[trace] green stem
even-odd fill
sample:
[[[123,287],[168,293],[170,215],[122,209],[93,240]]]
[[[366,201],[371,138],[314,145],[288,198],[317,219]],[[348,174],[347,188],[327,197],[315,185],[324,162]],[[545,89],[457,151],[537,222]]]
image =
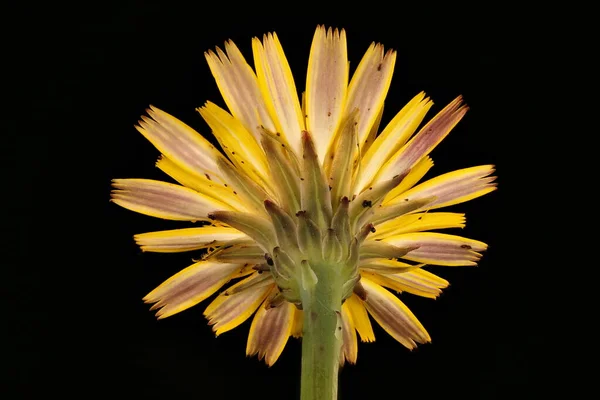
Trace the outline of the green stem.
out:
[[[340,267],[338,265],[324,264],[312,267],[318,278],[318,282],[303,298],[304,321],[302,347],[301,400],[337,400],[337,395],[339,362],[342,343],[341,314],[342,283],[339,276]]]

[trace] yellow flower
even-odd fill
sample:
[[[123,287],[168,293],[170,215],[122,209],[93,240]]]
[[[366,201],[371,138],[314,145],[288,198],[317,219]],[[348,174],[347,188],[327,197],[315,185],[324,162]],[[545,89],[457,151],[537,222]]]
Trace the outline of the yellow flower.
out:
[[[418,129],[433,103],[423,92],[418,94],[379,132],[384,100],[392,78],[397,53],[372,43],[350,80],[345,32],[318,27],[311,47],[305,91],[300,100],[288,62],[276,34],[253,39],[254,70],[231,40],[205,55],[229,112],[210,102],[197,109],[220,144],[219,150],[186,124],[154,106],[149,108],[136,127],[162,153],[156,165],[181,185],[144,179],[114,179],[112,201],[128,209],[159,218],[206,223],[197,227],[139,234],[134,238],[145,252],[181,252],[208,249],[202,259],[168,279],[144,298],[163,319],[202,302],[232,280],[239,280],[217,296],[204,312],[217,336],[230,330],[254,315],[247,343],[247,355],[257,355],[271,365],[278,359],[290,336],[300,337],[303,330],[303,294],[321,278],[314,264],[336,265],[343,283],[340,319],[343,346],[339,361],[357,362],[357,335],[367,343],[375,340],[368,313],[392,336],[409,349],[431,340],[426,330],[391,290],[435,299],[449,282],[423,269],[424,265],[475,266],[487,245],[479,241],[428,230],[465,227],[465,214],[433,211],[476,198],[496,189],[491,164],[451,172],[418,184],[434,163],[428,155],[468,111],[460,96]]]

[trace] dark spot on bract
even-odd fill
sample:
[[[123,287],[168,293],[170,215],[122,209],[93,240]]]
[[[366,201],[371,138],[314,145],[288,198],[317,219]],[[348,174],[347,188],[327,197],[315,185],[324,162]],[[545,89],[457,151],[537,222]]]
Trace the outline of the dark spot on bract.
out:
[[[237,192],[235,191],[232,192],[236,195],[237,195]]]
[[[372,205],[372,201],[368,200],[364,200],[362,203],[362,205],[364,208],[371,207]]]
[[[329,190],[331,191],[332,190],[332,186],[330,184],[329,186]]]
[[[278,136],[280,136],[282,135],[278,132],[277,131],[276,136],[280,137]]]
[[[303,181],[304,181],[304,178],[300,177],[300,180]]]
[[[225,183],[224,186],[227,187],[229,186]]]
[[[264,256],[266,261],[269,266],[272,266],[273,264],[273,260],[271,256],[267,253],[266,252]]]
[[[209,180],[211,180],[211,178],[209,174],[205,173],[206,178]]]
[[[378,66],[377,70],[380,71],[381,71],[382,67],[382,63],[381,62]]]
[[[210,213],[212,214],[209,214],[207,215],[209,219],[214,220],[217,218],[213,215],[215,214]]]
[[[232,155],[235,155],[235,151],[232,151]]]
[[[462,247],[460,248],[467,249],[471,249],[472,247],[470,245],[464,244],[460,246]]]
[[[327,114],[328,117],[331,116],[331,112],[329,110]]]
[[[243,164],[245,164],[245,162],[243,160],[239,161]]]

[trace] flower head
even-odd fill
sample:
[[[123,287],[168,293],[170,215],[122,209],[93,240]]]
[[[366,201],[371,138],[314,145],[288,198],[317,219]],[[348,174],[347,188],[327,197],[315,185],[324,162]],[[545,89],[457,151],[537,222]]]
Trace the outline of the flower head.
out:
[[[231,40],[205,55],[229,111],[209,101],[198,110],[219,143],[220,150],[187,125],[152,105],[136,127],[161,153],[156,166],[180,184],[141,179],[114,179],[112,201],[128,209],[159,218],[197,222],[195,227],[138,234],[134,239],[145,252],[186,252],[207,249],[202,259],[169,278],[144,298],[163,319],[202,302],[231,281],[236,281],[213,300],[204,312],[217,336],[235,328],[254,314],[247,343],[247,355],[259,354],[270,366],[277,360],[290,336],[300,337],[303,330],[303,310],[310,288],[329,275],[343,301],[339,315],[339,326],[343,339],[341,361],[357,361],[357,334],[363,342],[375,341],[369,314],[392,336],[409,349],[431,340],[426,330],[391,290],[435,299],[449,282],[425,270],[425,265],[475,266],[488,245],[476,240],[430,231],[465,227],[465,214],[436,211],[441,207],[459,204],[495,190],[493,165],[476,166],[448,173],[418,184],[434,163],[428,155],[469,110],[459,96],[422,126],[422,122],[433,103],[424,93],[417,94],[380,132],[379,125],[397,54],[372,43],[350,80],[345,32],[318,27],[311,47],[305,91],[300,98],[280,42],[274,33],[252,41],[254,70]]]

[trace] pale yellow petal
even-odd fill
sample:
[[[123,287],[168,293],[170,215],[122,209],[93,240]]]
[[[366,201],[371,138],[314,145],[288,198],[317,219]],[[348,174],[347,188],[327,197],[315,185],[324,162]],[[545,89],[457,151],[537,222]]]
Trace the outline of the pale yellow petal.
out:
[[[421,209],[435,209],[462,203],[481,196],[496,190],[495,177],[490,176],[495,170],[493,165],[483,165],[479,166],[458,170],[438,176],[420,184],[392,199],[388,201],[385,205],[390,205],[405,201],[407,199],[412,200],[429,197],[434,197],[436,198]]]
[[[463,104],[463,98],[460,96],[442,110],[430,121],[424,126],[419,131],[408,143],[401,148],[384,164],[375,177],[374,181],[378,182],[388,180],[394,176],[404,174],[416,164],[425,156],[429,154],[449,133],[453,128],[464,116],[468,110],[467,106]]]
[[[460,228],[464,228],[466,220],[464,214],[460,213],[442,212],[420,212],[422,213],[409,214],[403,215],[394,219],[376,225],[376,232],[369,236],[373,239],[381,238],[405,233],[425,231],[441,229]]]
[[[381,241],[392,245],[400,247],[420,246],[416,249],[411,251],[401,258],[413,261],[428,264],[448,266],[475,266],[481,257],[481,252],[487,250],[487,245],[482,242],[453,235],[430,232],[418,232],[416,233],[408,233],[386,237]]]
[[[361,281],[367,293],[367,299],[365,303],[366,308],[383,329],[403,345],[409,349],[416,347],[416,343],[426,343],[431,341],[430,336],[422,325],[413,314],[398,298],[378,284],[375,283],[368,279],[364,278]]]
[[[143,115],[135,128],[143,135],[162,153],[188,172],[192,174],[214,180],[221,181],[216,164],[216,159],[223,156],[218,150],[196,131],[181,121],[156,107],[151,106],[147,111],[150,118]]]
[[[306,89],[306,125],[314,140],[321,163],[322,163],[340,122],[345,103],[348,81],[348,65],[346,39],[345,30],[330,29],[326,30],[324,26],[319,26],[315,33],[311,48],[308,67]]]
[[[237,168],[241,169],[257,182],[262,183],[264,187],[268,181],[268,168],[265,154],[254,136],[247,131],[240,121],[235,118],[230,114],[212,102],[208,102],[202,107],[197,109],[209,126],[225,152]]]
[[[305,129],[304,120],[291,70],[276,34],[272,33],[263,36],[263,43],[257,37],[252,40],[252,45],[259,86],[268,109],[277,129],[286,139],[296,154],[301,154],[301,132]]]
[[[343,342],[341,354],[342,364],[344,360],[352,364],[356,364],[358,350],[356,330],[348,304],[345,302],[342,306],[341,316],[342,314],[342,324]]]
[[[261,124],[272,132],[276,129],[272,121],[261,93],[255,73],[248,64],[235,44],[231,41],[226,41],[225,46],[226,54],[217,47],[217,55],[212,50],[205,53],[208,64],[227,106],[231,112],[255,138],[260,139],[258,128]]]
[[[141,247],[142,251],[170,253],[175,252],[182,252],[196,250],[220,245],[227,241],[237,239],[248,238],[245,234],[235,229],[229,227],[203,226],[205,227],[168,230],[144,233],[135,235],[134,238],[137,244]]]
[[[200,176],[190,173],[162,154],[157,161],[156,166],[171,177],[180,184],[203,194],[219,200],[231,206],[234,210],[243,211],[248,211],[248,207],[244,203],[237,193],[234,193],[233,189],[226,184],[220,183],[209,179],[204,176]]]
[[[383,204],[384,205],[388,204],[392,199],[394,199],[411,188],[423,178],[426,174],[434,165],[433,160],[428,156],[426,156],[418,162],[410,171],[407,176],[403,179],[401,183],[389,192],[384,199]]]
[[[144,214],[165,219],[191,221],[206,220],[209,213],[216,210],[231,210],[231,207],[213,198],[206,196],[191,189],[182,186],[164,182],[144,179],[113,179],[112,184],[114,189],[111,193],[111,201],[127,209]]]
[[[197,304],[210,296],[231,279],[233,275],[244,267],[239,264],[227,264],[202,261],[189,266],[168,279],[142,299],[147,303],[155,303],[150,310],[159,309],[156,314],[159,319],[165,318],[180,312]]]
[[[372,326],[362,300],[354,293],[343,303],[347,306],[355,327],[359,334],[362,342],[371,342],[375,341],[375,337]]]
[[[259,359],[265,359],[266,364],[271,366],[277,361],[285,346],[292,331],[292,327],[294,319],[294,312],[295,306],[285,301],[277,307],[267,309],[262,305],[258,310],[255,315],[250,328],[246,350],[246,355],[251,356],[258,354]]]
[[[257,271],[254,274],[232,286],[225,292],[220,294],[206,309],[204,313],[216,336],[233,329],[241,324],[249,318],[264,301],[269,293],[274,289],[274,282],[271,278],[271,284],[254,286],[228,296],[227,293],[243,285],[248,285],[262,276]]]
[[[358,66],[353,76],[349,85],[345,110],[345,115],[351,113],[354,109],[358,109],[360,113],[360,119],[358,127],[358,135],[359,143],[362,145],[377,117],[386,97],[391,81],[396,58],[396,52],[389,50],[384,54],[384,49],[382,45],[373,43],[366,52]]]
[[[392,120],[375,140],[361,160],[360,174],[354,184],[354,193],[359,193],[370,183],[384,163],[399,149],[404,145],[420,124],[433,103],[427,98],[425,98],[425,93],[421,92],[408,103]]]

